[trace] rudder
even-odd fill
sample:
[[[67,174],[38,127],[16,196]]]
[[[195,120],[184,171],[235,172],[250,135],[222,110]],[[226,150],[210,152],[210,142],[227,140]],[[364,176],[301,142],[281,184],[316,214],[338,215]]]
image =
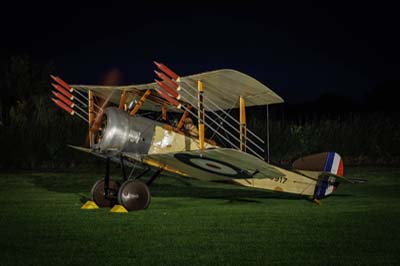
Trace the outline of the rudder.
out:
[[[327,152],[327,156],[326,163],[324,168],[324,172],[329,172],[336,175],[341,176],[343,176],[344,172],[343,160],[342,160],[340,155],[335,152]]]
[[[334,192],[338,186],[339,182],[336,176],[343,176],[344,172],[344,168],[343,161],[341,157],[338,153],[334,152],[322,152],[324,153],[315,154],[300,158],[296,160],[293,164],[293,168],[307,175],[309,173],[314,173],[314,177],[318,179],[315,189],[314,198],[319,199],[325,198]]]

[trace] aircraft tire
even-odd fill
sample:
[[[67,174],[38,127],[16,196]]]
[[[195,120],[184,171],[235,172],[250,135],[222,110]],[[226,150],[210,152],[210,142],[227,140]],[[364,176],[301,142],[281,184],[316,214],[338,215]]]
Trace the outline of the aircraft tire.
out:
[[[151,195],[148,186],[144,183],[140,181],[136,180],[126,180],[121,186],[118,192],[118,202],[123,206],[129,211],[133,211],[146,209],[149,205],[151,200]]]
[[[115,181],[112,179],[109,180],[109,184],[110,194],[107,198],[105,197],[104,188],[104,178],[103,178],[96,181],[91,190],[91,196],[93,201],[100,207],[113,207],[116,203],[117,205],[117,196],[116,196],[119,189],[119,184]]]

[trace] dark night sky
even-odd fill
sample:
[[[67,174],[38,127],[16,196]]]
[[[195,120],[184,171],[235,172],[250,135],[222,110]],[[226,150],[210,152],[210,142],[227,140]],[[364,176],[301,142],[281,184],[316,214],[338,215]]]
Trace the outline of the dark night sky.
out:
[[[326,92],[334,92],[357,98],[361,97],[365,92],[386,81],[399,79],[399,9],[395,6],[378,1],[373,5],[362,3],[326,5],[305,3],[295,4],[288,2],[262,5],[243,0],[241,4],[212,4],[200,1],[177,4],[170,3],[159,5],[132,1],[129,6],[110,1],[106,4],[86,5],[69,2],[54,2],[53,5],[16,3],[3,9],[0,20],[3,30],[3,39],[0,44],[2,55],[19,54],[31,54],[34,60],[42,62],[53,61],[60,76],[71,83],[100,83],[105,73],[117,67],[123,74],[123,83],[145,83],[154,79],[152,60],[161,61],[182,75],[191,74],[221,68],[233,68],[251,75],[270,87],[289,101],[311,100]]]

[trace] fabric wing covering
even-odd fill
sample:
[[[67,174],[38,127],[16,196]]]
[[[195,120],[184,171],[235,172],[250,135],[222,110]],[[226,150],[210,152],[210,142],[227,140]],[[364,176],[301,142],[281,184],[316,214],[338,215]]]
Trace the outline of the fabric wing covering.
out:
[[[197,106],[197,81],[200,80],[204,83],[204,94],[205,104],[208,110],[212,110],[238,108],[240,95],[244,97],[246,102],[246,107],[279,103],[283,102],[282,98],[262,83],[251,77],[238,71],[230,69],[222,69],[183,77],[180,78],[180,85],[182,88],[179,92],[182,97],[182,102],[187,102],[193,106]],[[123,89],[133,92],[141,91],[149,89],[153,90],[159,86],[154,82],[146,84],[121,86],[74,85],[70,85],[75,89],[87,91],[88,89],[93,90],[96,96],[107,98],[111,94],[110,102],[118,105],[120,98],[120,94]],[[146,101],[142,108],[144,110],[159,111],[162,98],[155,98],[156,100],[160,99],[160,102],[154,101]],[[139,99],[141,96],[136,93],[129,93],[127,100],[128,103],[134,98]],[[154,91],[153,96],[158,94]],[[190,94],[196,97],[192,97],[188,94]],[[216,104],[212,104],[211,101]]]
[[[258,173],[250,176],[259,179],[267,178],[270,179],[282,177],[284,174],[264,161],[257,158],[247,153],[238,150],[226,148],[219,148],[217,149],[211,149],[202,151],[198,150],[179,153],[151,154],[144,156],[145,159],[151,159],[163,164],[161,165],[171,166],[188,176],[204,180],[214,180],[231,178],[236,175],[236,178],[243,178],[246,176],[240,171],[245,171],[249,174]],[[184,154],[189,158],[186,162],[177,158],[177,154]],[[219,170],[209,165],[209,161],[212,164],[216,162],[208,160],[216,160],[217,164],[222,168]],[[227,168],[230,174],[226,175],[220,175],[219,172],[224,172]],[[200,163],[204,159],[204,164]],[[232,172],[237,172],[231,176]]]

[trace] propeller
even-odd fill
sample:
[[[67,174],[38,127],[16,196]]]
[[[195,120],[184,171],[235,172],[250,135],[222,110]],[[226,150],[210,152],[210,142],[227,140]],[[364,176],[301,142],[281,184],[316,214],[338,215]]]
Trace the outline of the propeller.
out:
[[[104,115],[104,110],[113,94],[113,91],[111,91],[104,101],[100,105],[100,109],[93,121],[93,123],[90,128],[90,132],[93,134],[96,134],[100,128],[103,115]]]
[[[98,97],[98,105],[101,107],[93,120],[92,125],[90,125],[90,129],[88,133],[86,144],[89,144],[90,135],[91,133],[94,137],[101,129],[103,118],[104,110],[108,105],[111,98],[115,92],[115,90],[111,90],[104,98]],[[109,86],[116,86],[121,81],[122,77],[122,73],[118,69],[114,68],[107,72],[104,76],[102,80],[102,85]],[[121,97],[119,105],[119,109],[122,110],[126,99],[126,92],[124,89],[121,94]]]

